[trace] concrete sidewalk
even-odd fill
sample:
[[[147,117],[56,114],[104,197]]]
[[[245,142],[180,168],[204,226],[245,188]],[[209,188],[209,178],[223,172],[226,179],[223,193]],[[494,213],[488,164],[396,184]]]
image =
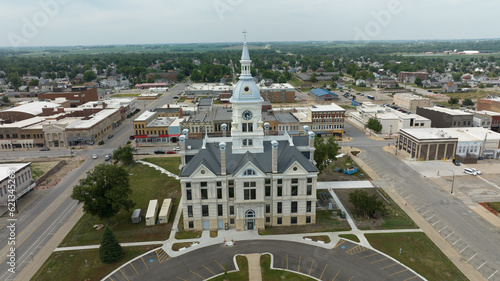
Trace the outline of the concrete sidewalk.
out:
[[[262,281],[262,273],[260,264],[260,260],[261,254],[247,254],[246,256],[248,261],[249,279],[251,281]]]

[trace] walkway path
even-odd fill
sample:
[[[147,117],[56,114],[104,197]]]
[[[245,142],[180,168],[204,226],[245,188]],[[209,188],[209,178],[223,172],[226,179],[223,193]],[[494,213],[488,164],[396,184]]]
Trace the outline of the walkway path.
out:
[[[262,281],[262,275],[261,271],[260,260],[261,254],[247,254],[246,256],[248,261],[249,279],[251,281]]]

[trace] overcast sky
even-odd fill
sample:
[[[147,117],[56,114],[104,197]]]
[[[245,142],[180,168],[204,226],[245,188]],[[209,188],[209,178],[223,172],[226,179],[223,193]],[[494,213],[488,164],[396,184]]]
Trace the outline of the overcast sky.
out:
[[[326,41],[349,40],[464,39],[499,38],[498,32],[500,0],[483,0],[475,2],[463,0],[309,0],[147,0],[26,0],[20,1],[0,0],[0,46],[8,47],[27,46],[61,46],[84,45],[193,43],[204,42],[238,42],[242,40],[242,29],[248,29],[248,41],[268,42],[277,41]]]

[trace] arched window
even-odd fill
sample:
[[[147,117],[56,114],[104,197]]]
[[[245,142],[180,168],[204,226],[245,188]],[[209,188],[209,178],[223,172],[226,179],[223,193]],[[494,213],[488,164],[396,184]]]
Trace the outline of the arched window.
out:
[[[247,212],[246,210],[245,217],[246,218],[254,218],[255,216],[255,212],[252,210],[248,210]]]
[[[252,169],[248,169],[244,171],[243,175],[246,176],[251,176],[256,175],[256,171]]]

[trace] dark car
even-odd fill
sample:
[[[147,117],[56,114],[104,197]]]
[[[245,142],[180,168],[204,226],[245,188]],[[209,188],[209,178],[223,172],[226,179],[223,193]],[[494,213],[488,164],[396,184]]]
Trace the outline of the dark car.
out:
[[[105,156],[105,161],[107,161],[111,160],[112,156],[109,154]]]
[[[49,151],[50,149],[48,147],[44,147],[39,150],[41,151]]]
[[[462,164],[456,159],[452,159],[453,164],[456,166],[460,166]]]
[[[113,134],[109,134],[111,135],[108,135],[108,139],[109,139],[113,138]]]
[[[134,135],[130,135],[129,138],[131,140],[135,139],[135,136]]]
[[[169,150],[165,153],[170,154],[176,154],[176,152],[172,150]]]
[[[156,150],[155,149],[154,154],[165,154],[165,151],[163,150]]]

